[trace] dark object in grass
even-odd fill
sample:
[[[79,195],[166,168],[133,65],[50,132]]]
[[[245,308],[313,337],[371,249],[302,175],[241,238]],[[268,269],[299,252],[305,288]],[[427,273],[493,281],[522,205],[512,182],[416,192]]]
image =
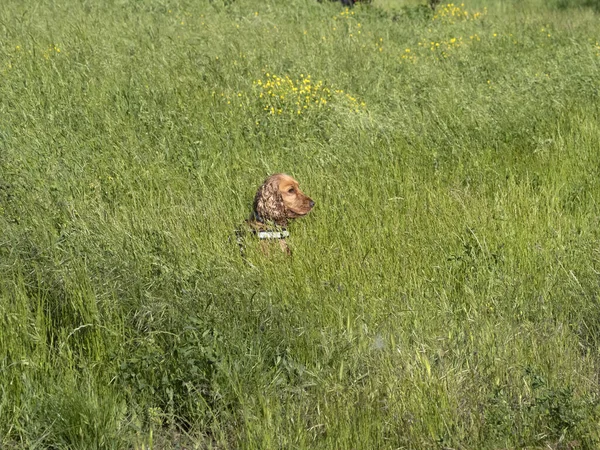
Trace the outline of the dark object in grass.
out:
[[[372,1],[370,0],[339,0],[342,4],[343,5],[347,7],[353,7],[355,3],[369,3]],[[339,1],[337,0],[329,0],[332,1]],[[320,2],[322,2],[322,0],[317,0]]]
[[[428,0],[429,7],[430,7],[432,11],[435,11],[436,8],[439,3],[441,3],[441,0]]]

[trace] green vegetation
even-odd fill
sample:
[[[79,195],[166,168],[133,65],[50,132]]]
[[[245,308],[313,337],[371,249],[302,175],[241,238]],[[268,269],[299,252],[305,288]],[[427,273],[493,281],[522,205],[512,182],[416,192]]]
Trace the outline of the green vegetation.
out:
[[[0,448],[76,449],[171,448],[499,449],[512,448],[591,449],[600,448],[600,184],[600,18],[594,1],[506,1],[440,5],[433,14],[423,3],[381,0],[346,11],[337,3],[308,0],[3,1],[0,10]],[[249,264],[241,260],[234,232],[249,214],[254,191],[269,173],[291,173],[318,204],[311,214],[290,226],[293,257],[263,257],[249,240]]]

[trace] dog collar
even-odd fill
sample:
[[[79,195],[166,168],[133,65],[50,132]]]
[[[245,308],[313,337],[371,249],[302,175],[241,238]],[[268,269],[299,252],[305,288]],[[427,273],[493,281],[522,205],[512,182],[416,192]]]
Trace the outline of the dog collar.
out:
[[[284,229],[285,230],[279,231],[257,231],[256,233],[258,237],[260,240],[269,239],[282,239],[286,238],[290,235],[288,231]]]

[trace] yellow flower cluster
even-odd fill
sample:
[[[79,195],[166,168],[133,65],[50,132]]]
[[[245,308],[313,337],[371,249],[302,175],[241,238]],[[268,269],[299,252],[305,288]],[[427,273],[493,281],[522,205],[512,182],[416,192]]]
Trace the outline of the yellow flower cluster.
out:
[[[412,52],[410,48],[406,48],[404,52],[401,56],[401,61],[415,63],[417,59],[417,58],[414,52]]]
[[[241,108],[248,105],[248,98],[246,94],[242,92],[230,94],[221,93],[220,96],[223,101],[228,105],[234,106],[238,106]],[[217,94],[214,90],[212,93],[213,97],[217,97]]]
[[[340,13],[339,16],[340,17],[347,19],[348,19],[355,15],[354,11],[352,11],[348,8],[344,8],[346,9]],[[338,16],[333,16],[334,20],[337,20]]]
[[[310,75],[301,74],[299,79],[293,79],[288,76],[282,77],[274,74],[266,73],[263,81],[260,79],[253,82],[258,94],[258,98],[263,110],[268,114],[273,115],[288,114],[301,115],[311,110],[326,108],[333,104],[344,104],[351,110],[356,112],[365,107],[365,102],[361,103],[355,98],[342,90],[329,87],[322,81],[313,81]]]
[[[462,37],[454,37],[447,40],[435,41],[428,41],[418,42],[418,48],[414,49],[406,48],[400,57],[400,62],[405,62],[416,63],[417,59],[423,57],[447,58],[453,54],[458,48],[465,46],[470,41],[464,41]],[[474,34],[469,36],[471,42],[482,40],[478,34]]]
[[[333,16],[333,20],[332,31],[337,31],[339,26],[341,30],[346,30],[350,38],[355,38],[361,35],[362,31],[362,27],[361,23],[357,22],[354,17],[355,13],[348,8],[347,8],[338,15]],[[325,35],[321,39],[326,40]]]
[[[48,49],[43,52],[43,57],[47,60],[54,55],[60,53],[61,51],[61,49],[55,44],[50,46],[49,45]]]
[[[459,21],[476,20],[487,12],[487,8],[484,9],[484,13],[478,12],[471,13],[464,9],[464,2],[457,6],[453,3],[447,3],[440,6],[436,11],[432,19],[435,21],[439,21],[446,24],[453,24]]]
[[[462,46],[463,44],[463,37],[458,38],[452,38],[446,41],[437,42],[433,41],[429,42],[419,42],[418,45],[424,48],[429,48],[431,52],[435,52],[443,58],[447,58],[452,51]]]

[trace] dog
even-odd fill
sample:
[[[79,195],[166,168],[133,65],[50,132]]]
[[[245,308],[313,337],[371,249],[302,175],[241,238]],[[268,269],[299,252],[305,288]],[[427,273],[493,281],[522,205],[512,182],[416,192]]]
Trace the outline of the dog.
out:
[[[263,254],[269,255],[269,249],[274,242],[278,242],[281,249],[284,253],[291,255],[291,251],[285,239],[290,236],[287,228],[289,221],[306,215],[314,208],[315,202],[300,190],[298,181],[286,174],[278,173],[268,177],[260,187],[255,195],[251,217],[246,222],[246,228],[260,240]],[[238,242],[242,256],[244,258],[244,245],[243,238],[238,231]]]

